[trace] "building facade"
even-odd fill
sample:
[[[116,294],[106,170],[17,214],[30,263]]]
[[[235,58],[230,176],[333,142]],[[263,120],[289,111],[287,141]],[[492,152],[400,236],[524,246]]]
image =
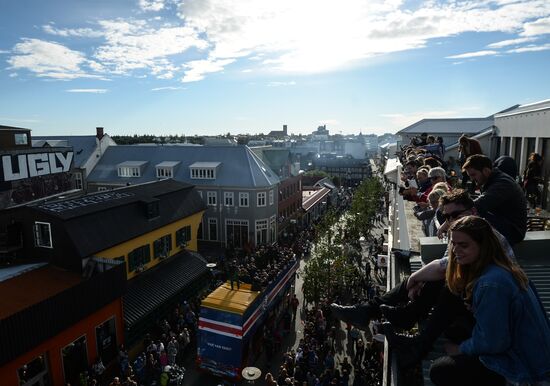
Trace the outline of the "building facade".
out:
[[[543,173],[543,194],[542,203],[544,208],[548,208],[550,204],[550,196],[548,195],[550,174],[550,100],[543,100],[535,103],[517,106],[504,112],[495,114],[495,125],[497,128],[500,139],[497,152],[500,155],[508,155],[515,159],[520,173],[523,173],[526,166],[529,155],[534,152],[544,156]]]
[[[104,133],[104,127],[96,127],[96,135],[74,136],[39,136],[33,137],[32,142],[33,148],[38,148],[63,147],[72,148],[74,152],[74,161],[71,170],[71,180],[72,188],[86,191],[87,187],[87,176],[95,166],[100,159],[102,155],[109,146],[116,146],[115,142],[109,135]]]
[[[88,187],[90,191],[105,191],[118,187],[162,179],[172,179],[195,185],[207,208],[199,226],[198,239],[226,245],[232,245],[238,248],[275,242],[277,233],[278,195],[279,178],[259,157],[246,146],[148,146],[117,146],[108,148],[88,178]]]
[[[4,126],[0,126],[0,209],[35,200],[44,197],[68,191],[72,189],[70,172],[73,165],[74,152],[71,147],[65,146],[42,148],[32,148],[31,130],[27,129]]]

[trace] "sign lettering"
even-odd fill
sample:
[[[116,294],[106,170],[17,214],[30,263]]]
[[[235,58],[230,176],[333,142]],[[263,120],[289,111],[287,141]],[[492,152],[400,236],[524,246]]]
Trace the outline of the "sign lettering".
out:
[[[60,173],[69,171],[73,160],[73,152],[53,152],[49,153],[37,153],[13,155],[5,155],[1,157],[3,176],[0,176],[2,181],[14,181],[39,176]]]

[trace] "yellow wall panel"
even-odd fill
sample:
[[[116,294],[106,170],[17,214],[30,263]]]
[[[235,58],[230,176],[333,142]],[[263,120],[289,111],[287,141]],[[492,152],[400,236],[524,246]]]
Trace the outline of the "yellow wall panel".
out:
[[[158,258],[154,258],[153,247],[154,241],[171,233],[172,243],[172,248],[169,256],[179,253],[183,248],[176,246],[176,231],[185,226],[191,226],[191,239],[188,243],[186,249],[193,251],[197,251],[197,236],[198,228],[203,216],[204,210],[189,217],[177,221],[118,245],[94,254],[99,258],[113,259],[124,256],[127,268],[128,270],[128,253],[141,246],[148,244],[150,251],[151,261],[144,266],[146,270],[158,264],[161,260]],[[127,271],[127,278],[131,279],[139,273]]]

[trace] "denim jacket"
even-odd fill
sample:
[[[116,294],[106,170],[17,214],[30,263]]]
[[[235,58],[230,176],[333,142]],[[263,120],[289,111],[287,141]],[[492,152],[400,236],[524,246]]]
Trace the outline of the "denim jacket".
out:
[[[472,309],[476,322],[471,338],[463,342],[460,346],[460,351],[465,354],[479,357],[480,361],[488,368],[500,374],[510,381],[515,382],[536,382],[546,379],[550,371],[550,324],[537,296],[530,286],[526,291],[521,289],[511,274],[503,268],[495,265],[489,265],[474,285]]]

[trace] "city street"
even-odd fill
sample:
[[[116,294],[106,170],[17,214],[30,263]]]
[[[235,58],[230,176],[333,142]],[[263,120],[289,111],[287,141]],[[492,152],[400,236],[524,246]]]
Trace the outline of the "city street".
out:
[[[284,338],[282,342],[281,350],[275,354],[270,367],[267,364],[265,354],[261,354],[255,364],[262,372],[262,376],[256,382],[257,386],[264,384],[265,373],[270,372],[276,377],[283,360],[282,353],[298,347],[300,341],[303,337],[303,332],[305,312],[302,306],[304,302],[302,287],[303,281],[301,274],[308,260],[302,258],[296,279],[295,286],[295,292],[299,301],[299,311],[296,316],[294,327]],[[184,365],[187,369],[186,376],[186,384],[206,386],[229,385],[233,384],[209,374],[198,372],[194,362],[194,355],[190,355],[187,359]],[[336,348],[335,363],[337,368],[344,359],[344,357],[353,358],[354,350],[351,340],[348,340],[348,332],[345,324],[341,323],[337,331],[335,343]],[[373,235],[378,237],[382,234],[386,223],[386,218],[380,223],[375,223],[374,228]],[[368,246],[366,242],[361,242],[362,246],[362,264],[370,262],[368,254]],[[364,341],[372,341],[372,336],[370,331],[364,331],[360,333]],[[377,284],[383,285],[384,283],[377,277],[373,265],[372,274],[373,278]],[[350,382],[354,379],[350,378]]]

